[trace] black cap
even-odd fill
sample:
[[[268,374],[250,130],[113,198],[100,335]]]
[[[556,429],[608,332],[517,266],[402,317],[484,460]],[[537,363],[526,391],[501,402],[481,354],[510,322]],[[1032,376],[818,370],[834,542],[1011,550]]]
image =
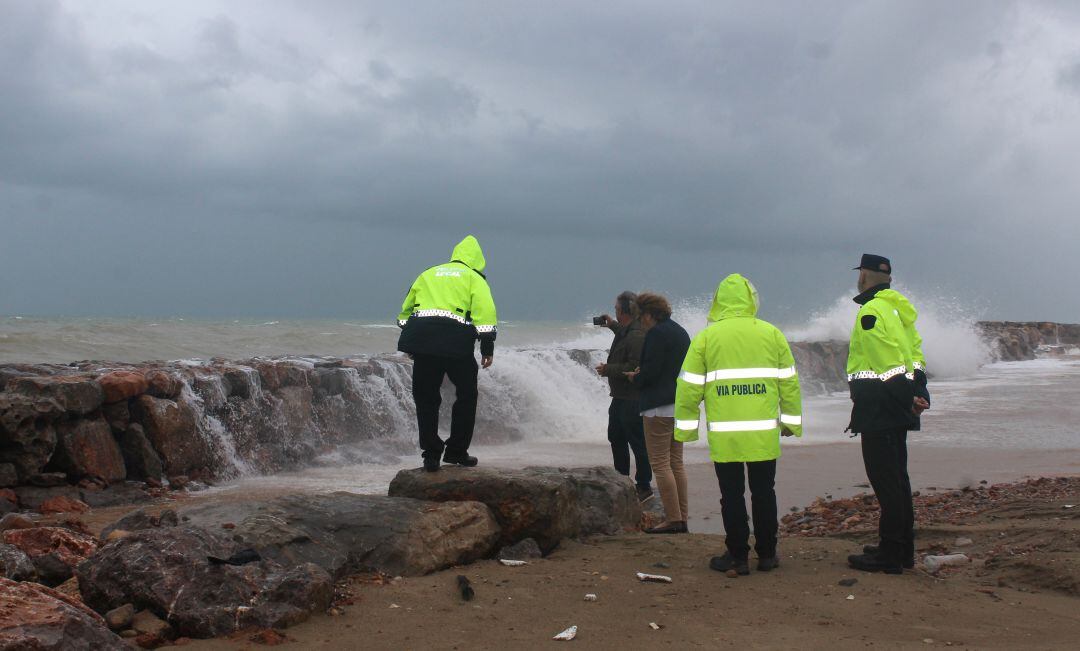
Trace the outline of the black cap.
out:
[[[882,273],[891,274],[891,264],[888,258],[877,255],[863,253],[860,264],[852,270],[865,269]]]

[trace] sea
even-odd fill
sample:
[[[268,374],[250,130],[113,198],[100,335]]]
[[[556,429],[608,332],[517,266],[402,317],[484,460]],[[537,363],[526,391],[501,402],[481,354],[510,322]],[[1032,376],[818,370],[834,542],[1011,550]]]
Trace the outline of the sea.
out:
[[[909,292],[920,311],[919,325],[931,375],[932,408],[924,415],[923,430],[911,434],[911,445],[992,450],[1059,450],[1074,460],[1080,452],[1080,350],[1059,351],[1027,362],[993,362],[988,346],[977,336],[973,312],[948,300],[920,299]],[[487,465],[517,467],[532,465],[608,465],[611,459],[606,439],[607,386],[590,367],[569,357],[566,351],[591,351],[594,361],[602,359],[613,335],[583,319],[563,322],[500,322],[494,366],[481,372],[481,416],[519,433],[514,438],[478,436],[472,451]],[[393,357],[399,329],[391,322],[358,320],[139,318],[43,317],[0,315],[0,362],[63,363],[84,360],[118,361],[238,359],[286,356]],[[408,410],[407,377],[378,390],[395,392],[401,413],[391,414],[392,434],[323,456],[315,466],[272,476],[259,476],[239,465],[237,476],[222,489],[280,485],[283,480],[296,489],[381,492],[399,469],[418,465],[413,414]],[[785,446],[811,446],[843,442],[850,406],[846,391],[804,397],[804,437],[784,440]],[[858,306],[841,296],[801,323],[777,324],[792,341],[846,340]],[[673,318],[693,334],[706,326],[707,305],[701,301],[676,302]],[[708,462],[706,446],[702,443],[686,447],[686,463]]]

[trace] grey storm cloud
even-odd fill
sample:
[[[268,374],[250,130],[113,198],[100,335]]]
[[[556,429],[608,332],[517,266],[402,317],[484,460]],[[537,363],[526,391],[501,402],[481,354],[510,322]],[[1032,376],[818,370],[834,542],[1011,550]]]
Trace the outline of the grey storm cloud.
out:
[[[756,280],[773,314],[791,320],[831,303],[853,283],[849,269],[864,249],[892,256],[908,287],[964,297],[993,317],[1080,320],[1079,291],[1046,287],[1046,278],[1069,278],[1080,237],[1078,165],[1080,139],[1080,12],[1069,3],[958,2],[670,3],[634,2],[75,2],[0,0],[0,313],[392,315],[406,285],[421,268],[443,259],[460,236],[472,231],[486,247],[501,313],[510,318],[577,318],[625,287],[649,287],[687,298],[708,293],[725,273],[739,271]]]

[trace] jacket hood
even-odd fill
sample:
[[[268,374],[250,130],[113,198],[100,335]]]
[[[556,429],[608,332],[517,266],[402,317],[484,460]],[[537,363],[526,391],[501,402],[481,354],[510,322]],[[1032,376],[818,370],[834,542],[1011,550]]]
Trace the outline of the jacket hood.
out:
[[[452,253],[451,260],[460,262],[479,272],[483,272],[486,266],[486,261],[480,245],[474,236],[468,234],[461,242],[457,244]]]
[[[875,296],[888,302],[897,312],[901,321],[905,325],[909,325],[915,322],[918,316],[918,312],[906,297],[899,292],[890,288],[879,291]]]
[[[731,274],[722,281],[717,288],[708,317],[709,322],[714,322],[726,318],[740,316],[756,316],[759,305],[759,297],[756,289],[750,281],[739,274]]]

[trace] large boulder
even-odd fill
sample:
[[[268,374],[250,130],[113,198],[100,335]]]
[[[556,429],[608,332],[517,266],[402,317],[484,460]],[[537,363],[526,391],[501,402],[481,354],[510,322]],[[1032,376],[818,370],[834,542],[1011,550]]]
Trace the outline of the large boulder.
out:
[[[265,502],[223,503],[201,505],[180,511],[183,522],[214,529],[230,523],[232,537],[243,546],[256,549],[262,556],[288,565],[303,562],[315,563],[337,577],[362,569],[398,575],[419,575],[491,556],[500,537],[498,525],[487,507],[475,502],[440,504],[415,500],[338,492],[325,495],[290,495]]]
[[[129,479],[143,479],[160,480],[164,473],[162,462],[150,441],[145,434],[142,426],[137,423],[132,423],[117,434],[117,440],[127,473]]]
[[[8,544],[0,543],[0,571],[5,578],[17,581],[32,581],[36,579],[37,575],[35,568],[30,558],[19,548]]]
[[[171,476],[188,474],[198,469],[214,468],[212,451],[208,443],[198,430],[196,416],[190,405],[184,401],[179,402],[143,394],[132,404],[132,418],[141,425],[147,437],[160,456],[167,474]]]
[[[80,375],[56,375],[52,376],[20,377],[10,380],[6,389],[34,398],[53,401],[64,411],[70,414],[82,416],[101,408],[105,397],[102,387],[94,378]]]
[[[76,566],[97,550],[97,543],[93,537],[67,529],[56,527],[37,527],[26,529],[13,529],[2,532],[2,543],[14,546],[27,555],[33,564],[42,582],[48,585],[58,585],[71,577]]]
[[[106,612],[129,603],[149,610],[170,624],[180,636],[203,638],[227,634],[246,627],[285,627],[304,621],[311,613],[327,609],[333,597],[333,581],[325,570],[311,563],[296,564],[287,568],[273,561],[261,560],[237,566],[213,563],[208,557],[227,559],[238,551],[238,546],[223,536],[197,527],[172,527],[139,531],[110,543],[77,567],[79,585],[85,603],[99,612]]]
[[[0,488],[7,488],[17,485],[19,480],[17,469],[13,463],[0,463]]]
[[[0,579],[0,649],[44,651],[78,651],[85,650],[104,651],[129,649],[122,639],[110,631],[101,617],[75,600],[39,584]]]
[[[581,518],[580,535],[604,534],[611,535],[639,529],[642,515],[642,509],[633,484],[629,478],[608,467],[557,468],[553,467],[528,467],[524,471],[570,483],[576,491]]]
[[[118,370],[110,372],[98,377],[98,381],[103,390],[105,403],[118,403],[145,393],[149,388],[149,383],[144,374],[137,371]]]
[[[474,501],[487,504],[501,528],[501,544],[509,545],[526,538],[533,538],[545,553],[551,552],[563,538],[576,537],[581,534],[582,519],[577,488],[563,477],[527,470],[508,470],[447,467],[436,473],[429,473],[421,469],[400,471],[390,484],[389,495],[393,497],[407,497],[438,502]]]
[[[0,463],[15,469],[17,478],[24,480],[28,477],[40,473],[49,461],[55,449],[57,440],[51,420],[63,412],[55,400],[12,393],[0,393]],[[10,470],[5,468],[5,483],[10,483]]]
[[[168,371],[158,369],[149,371],[144,375],[149,385],[148,390],[151,395],[159,398],[170,399],[176,399],[181,393],[184,386],[183,380],[176,374]]]
[[[67,473],[70,478],[76,480],[88,477],[102,479],[107,485],[124,480],[127,474],[123,457],[108,423],[103,419],[82,419],[58,424],[56,428],[58,437],[57,448],[53,460],[53,464]]]

